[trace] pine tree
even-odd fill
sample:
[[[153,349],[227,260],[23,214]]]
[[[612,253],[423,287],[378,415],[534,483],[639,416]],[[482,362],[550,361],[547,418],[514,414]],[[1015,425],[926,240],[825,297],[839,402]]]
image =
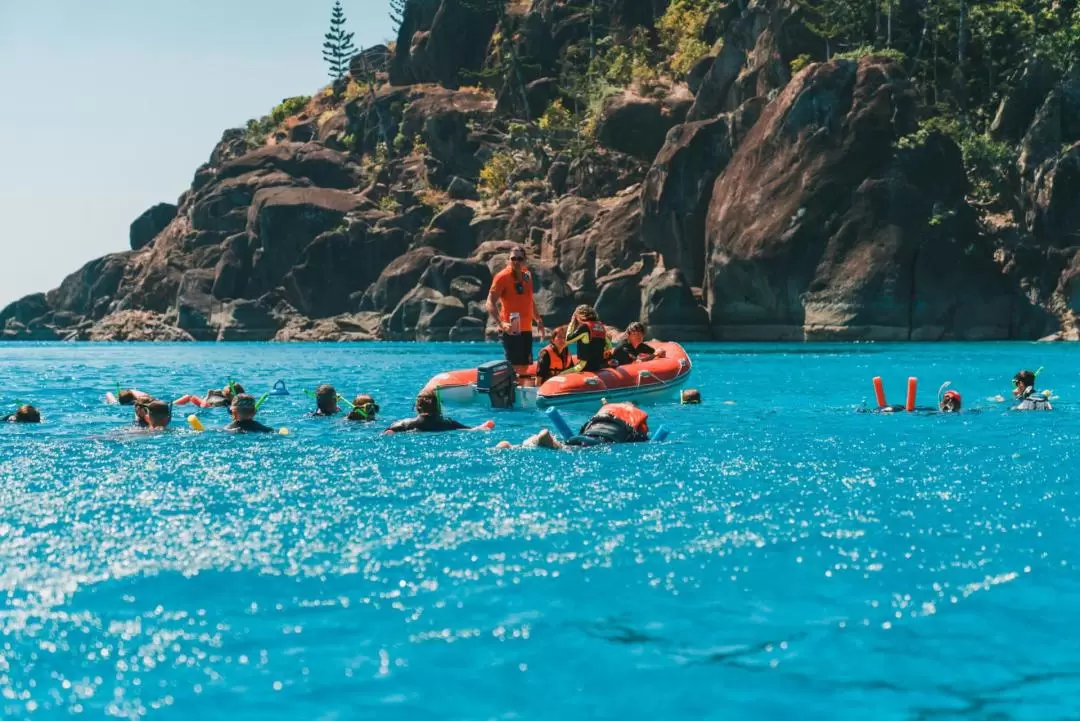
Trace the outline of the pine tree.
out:
[[[340,0],[336,0],[332,12],[329,31],[325,35],[323,57],[330,67],[329,75],[336,80],[344,77],[349,68],[350,61],[355,52],[352,40],[354,33],[350,32],[346,33],[344,27],[346,20]]]
[[[406,0],[389,0],[389,16],[392,22],[392,34],[396,37],[403,21],[405,12]]]

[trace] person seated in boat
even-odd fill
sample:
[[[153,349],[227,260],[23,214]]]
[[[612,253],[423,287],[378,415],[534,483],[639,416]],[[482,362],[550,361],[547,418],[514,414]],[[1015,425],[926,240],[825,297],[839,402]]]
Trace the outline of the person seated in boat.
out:
[[[335,415],[339,413],[340,409],[337,404],[338,395],[336,389],[331,384],[322,384],[315,390],[316,409],[311,415],[321,417],[326,417]]]
[[[120,405],[128,406],[133,405],[139,401],[147,401],[152,400],[151,395],[136,389],[119,389],[117,394],[114,398],[109,394],[109,400]]]
[[[254,419],[257,411],[257,405],[256,400],[252,395],[240,392],[232,400],[230,408],[232,422],[226,426],[224,430],[235,432],[254,432],[267,433],[274,432],[273,428],[264,425]]]
[[[41,419],[40,412],[32,405],[28,404],[24,404],[13,413],[3,417],[2,422],[25,423],[40,423]]]
[[[361,421],[366,422],[376,420],[376,415],[380,408],[372,396],[368,394],[360,394],[355,397],[352,403],[352,407],[345,419],[352,421]]]
[[[151,429],[158,430],[167,428],[171,420],[171,405],[165,401],[149,398],[138,401],[135,405],[135,425],[141,429]]]
[[[539,352],[536,374],[537,383],[542,384],[552,377],[562,373],[573,365],[567,342],[567,326],[563,325],[556,328],[552,334],[550,343]]]
[[[395,421],[385,433],[396,433],[413,431],[428,432],[434,432],[460,430],[490,430],[495,424],[490,420],[476,427],[470,427],[442,414],[441,404],[438,397],[434,391],[423,391],[416,397],[416,410],[418,415],[414,418]]]
[[[644,342],[645,326],[639,322],[633,322],[627,326],[625,340],[614,349],[612,356],[621,366],[637,362],[643,362],[666,356],[663,349],[657,351]]]
[[[1049,399],[1049,392],[1039,392],[1035,390],[1036,374],[1029,370],[1021,370],[1014,376],[1013,381],[1014,386],[1013,395],[1019,403],[1011,409],[1024,411],[1031,410],[1049,411],[1053,409]]]
[[[521,445],[525,448],[546,448],[555,449],[565,447],[588,447],[607,444],[641,442],[649,440],[648,415],[644,410],[629,402],[605,404],[599,411],[582,426],[578,434],[564,441],[558,441],[549,430],[544,429],[529,438]],[[510,444],[504,441],[496,447],[500,448],[510,448]]]
[[[245,393],[245,390],[241,384],[229,381],[223,389],[209,389],[205,396],[201,398],[195,395],[186,395],[174,401],[174,405],[182,405],[190,403],[202,408],[213,407],[231,407],[232,402],[237,395]]]
[[[576,372],[595,372],[611,366],[612,345],[608,337],[607,329],[592,306],[585,304],[577,306],[567,330],[567,343],[577,343],[577,362],[570,370]]]
[[[699,390],[695,389],[685,389],[681,391],[680,398],[681,405],[701,404],[702,400]]]

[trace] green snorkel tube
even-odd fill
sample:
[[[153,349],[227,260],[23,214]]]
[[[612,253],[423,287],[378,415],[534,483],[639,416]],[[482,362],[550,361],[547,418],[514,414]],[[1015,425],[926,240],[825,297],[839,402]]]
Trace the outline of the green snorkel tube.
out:
[[[264,393],[257,401],[254,408],[256,412],[258,411],[261,406],[269,396],[271,393]],[[234,396],[235,398],[235,393]]]

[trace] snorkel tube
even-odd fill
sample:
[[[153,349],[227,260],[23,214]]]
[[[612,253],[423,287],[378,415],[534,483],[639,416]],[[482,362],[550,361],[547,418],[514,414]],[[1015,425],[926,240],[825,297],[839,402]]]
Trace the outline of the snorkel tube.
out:
[[[569,440],[574,434],[570,426],[561,415],[556,407],[552,406],[544,410],[554,427],[564,441]]]

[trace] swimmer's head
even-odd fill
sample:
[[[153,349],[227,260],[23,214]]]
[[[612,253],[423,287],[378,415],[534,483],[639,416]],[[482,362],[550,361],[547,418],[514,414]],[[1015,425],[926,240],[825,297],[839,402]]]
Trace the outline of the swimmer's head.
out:
[[[644,324],[637,322],[631,322],[626,329],[626,336],[631,345],[635,347],[640,345],[644,342],[645,328]]]
[[[701,397],[700,392],[696,389],[684,389],[681,393],[681,404],[701,404]]]
[[[152,400],[145,405],[145,412],[144,419],[151,428],[166,428],[171,420],[171,408],[170,404],[162,400]]]
[[[326,414],[332,414],[338,412],[336,388],[329,384],[322,384],[316,390],[315,394],[317,407],[320,412]]]
[[[40,423],[40,413],[35,407],[29,404],[26,404],[19,407],[11,418],[12,421],[20,423]]]
[[[233,399],[231,405],[231,413],[234,420],[249,420],[253,419],[256,413],[256,399],[249,394],[243,393],[239,393]]]
[[[417,396],[416,403],[416,410],[421,415],[439,415],[440,411],[438,398],[434,391],[423,391]]]
[[[1029,370],[1021,370],[1013,378],[1014,389],[1013,393],[1018,396],[1022,394],[1028,389],[1033,389],[1035,385],[1035,374]]]
[[[136,396],[133,390],[129,389],[124,389],[119,391],[117,396],[117,400],[120,405],[131,405],[135,404]]]
[[[943,395],[939,405],[940,412],[956,412],[960,411],[962,406],[961,396],[956,390],[948,390]]]
[[[241,384],[230,381],[222,390],[222,394],[226,400],[227,400],[231,403],[235,397],[241,394],[245,394],[245,390]]]
[[[360,394],[355,397],[352,404],[353,407],[347,417],[348,420],[370,421],[375,420],[379,407],[370,394]]]
[[[566,345],[566,339],[568,327],[565,325],[557,326],[552,333],[551,340],[554,346],[561,351]]]

